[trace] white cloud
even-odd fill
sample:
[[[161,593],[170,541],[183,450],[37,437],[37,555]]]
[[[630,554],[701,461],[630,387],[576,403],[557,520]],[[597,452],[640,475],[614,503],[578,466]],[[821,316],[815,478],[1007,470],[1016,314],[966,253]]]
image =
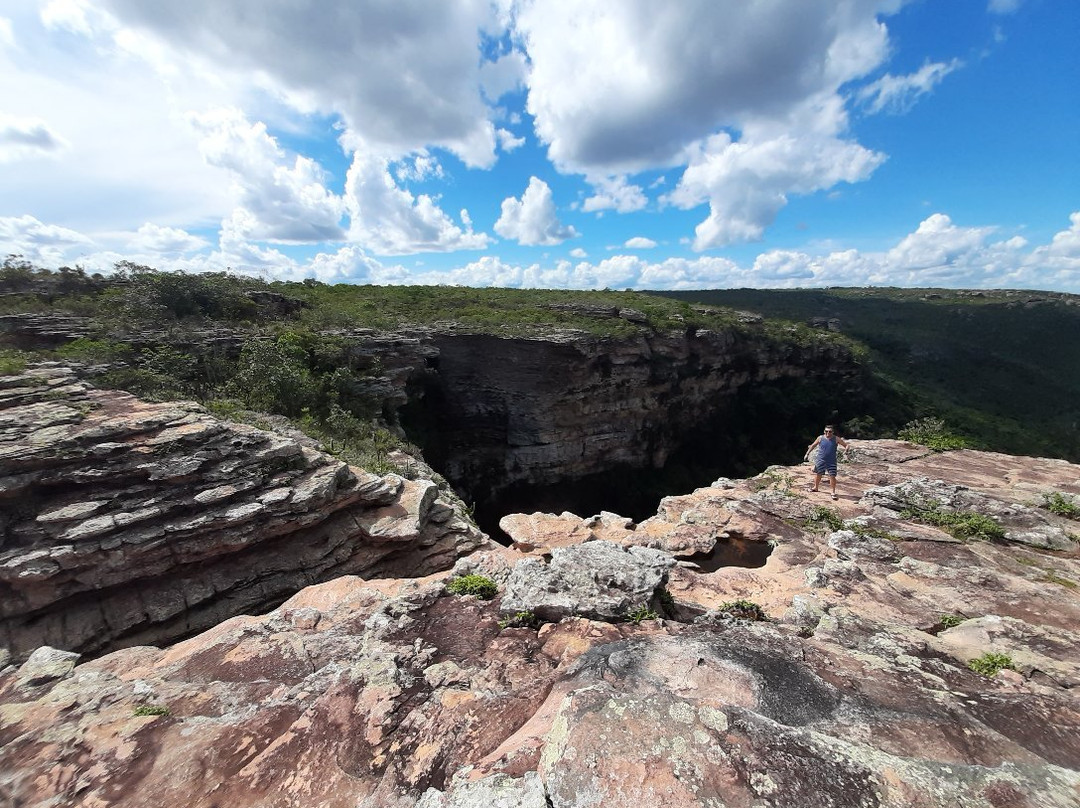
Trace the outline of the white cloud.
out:
[[[822,106],[797,111],[792,117],[792,126],[777,126],[771,123],[748,125],[737,143],[724,133],[707,139],[691,154],[689,164],[676,187],[663,200],[682,208],[692,208],[705,201],[709,202],[710,216],[695,228],[694,249],[698,251],[739,242],[759,240],[787,201],[789,194],[807,194],[830,188],[841,182],[856,182],[867,178],[886,157],[838,135],[847,119],[835,97],[828,97]]]
[[[556,164],[566,170],[592,174],[633,172],[652,167],[678,164],[686,145],[749,119],[783,117],[787,111],[822,93],[835,93],[843,83],[862,77],[881,64],[888,54],[887,32],[877,13],[896,9],[894,2],[811,0],[795,3],[746,3],[741,0],[695,0],[661,5],[647,0],[623,0],[582,4],[573,0],[525,0],[517,6],[516,27],[526,43],[531,67],[528,77],[528,109],[536,118],[536,131]]]
[[[620,213],[627,213],[643,209],[647,205],[648,201],[640,186],[629,183],[626,176],[622,175],[609,177],[587,178],[594,189],[594,195],[586,199],[581,207],[584,212],[593,212],[613,209]]]
[[[124,25],[150,32],[173,48],[179,58],[193,53],[235,72],[252,74],[299,109],[341,113],[357,138],[395,157],[431,146],[447,147],[472,167],[493,165],[495,137],[489,109],[480,92],[481,64],[477,57],[479,31],[501,32],[498,8],[484,0],[436,3],[413,0],[391,3],[324,0],[315,8],[288,0],[189,0],[183,3],[147,3],[142,0],[100,0]],[[516,68],[514,58],[505,58],[483,74],[493,93],[506,85]]]
[[[893,113],[907,112],[920,97],[930,92],[949,74],[963,65],[958,58],[946,63],[926,63],[917,72],[903,76],[897,76],[887,73],[876,81],[860,89],[857,97],[866,104],[870,112],[875,113],[886,111]]]
[[[463,211],[462,226],[457,225],[439,208],[435,199],[425,193],[415,197],[409,192],[397,186],[389,170],[389,160],[362,148],[356,151],[346,179],[345,202],[351,218],[348,235],[349,240],[378,254],[395,255],[419,252],[441,252],[465,249],[484,249],[490,240],[486,234],[473,232],[467,213]]]
[[[43,24],[48,28],[64,29],[70,32],[89,36],[92,32],[91,19],[96,11],[84,0],[50,0],[41,9],[40,16]]]
[[[533,176],[520,201],[512,197],[504,199],[501,206],[501,214],[494,226],[496,233],[505,238],[517,240],[521,245],[542,246],[556,245],[578,234],[572,226],[564,226],[558,220],[551,190],[545,182]]]
[[[141,252],[148,252],[165,256],[172,256],[201,250],[209,246],[208,242],[203,238],[191,234],[181,229],[161,226],[151,223],[144,223],[138,230],[134,238],[129,241],[128,245],[130,249]]]
[[[73,252],[81,251],[93,245],[93,241],[85,235],[76,231],[56,225],[46,224],[29,215],[15,217],[0,217],[0,242],[3,254],[17,254],[32,262],[42,266],[55,268],[68,262]]]
[[[54,157],[70,146],[66,140],[52,130],[47,123],[37,118],[23,118],[0,113],[0,163],[14,162],[18,160],[39,157]]]
[[[188,118],[201,137],[199,148],[209,164],[231,171],[239,193],[240,207],[232,213],[233,228],[250,239],[297,243],[335,241],[343,240],[345,234],[339,223],[344,211],[343,200],[326,189],[324,173],[320,166],[309,158],[298,155],[290,158],[261,123],[250,123],[240,111],[235,109],[218,109]]]
[[[988,7],[988,12],[996,14],[1009,14],[1017,11],[1021,4],[1022,0],[989,0]]]
[[[15,48],[15,36],[12,21],[8,18],[0,16],[0,46]]]
[[[580,248],[575,248],[569,251],[569,256],[576,258],[583,258],[587,257],[587,253],[584,249]]]
[[[635,249],[650,249],[657,246],[657,242],[645,237],[634,237],[627,240],[624,245],[626,248]]]
[[[525,144],[526,141],[524,137],[517,137],[509,130],[502,128],[497,128],[496,135],[500,149],[505,152],[510,152]]]

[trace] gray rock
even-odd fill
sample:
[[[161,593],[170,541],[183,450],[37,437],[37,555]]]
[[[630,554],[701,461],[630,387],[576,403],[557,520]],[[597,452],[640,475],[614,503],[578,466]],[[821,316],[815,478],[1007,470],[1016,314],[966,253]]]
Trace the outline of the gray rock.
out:
[[[43,685],[67,677],[73,671],[80,654],[56,649],[48,646],[42,646],[33,652],[18,670],[17,681],[21,686],[32,687]]]
[[[670,553],[643,547],[626,548],[608,541],[593,541],[578,545],[553,550],[550,563],[537,559],[524,559],[517,564],[508,579],[501,606],[504,612],[530,611],[543,619],[556,621],[569,615],[582,615],[604,620],[622,619],[633,609],[650,603],[657,588],[665,581],[668,570],[675,565],[675,558]]]

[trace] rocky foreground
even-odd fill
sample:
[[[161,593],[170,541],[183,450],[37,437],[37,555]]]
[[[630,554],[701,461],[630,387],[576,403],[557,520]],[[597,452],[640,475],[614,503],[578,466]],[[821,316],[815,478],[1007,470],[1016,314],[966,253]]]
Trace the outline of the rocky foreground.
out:
[[[839,500],[806,490],[806,467],[775,467],[750,480],[727,480],[662,502],[656,516],[638,525],[618,516],[516,515],[502,521],[515,543],[508,549],[469,537],[438,555],[461,555],[453,571],[432,573],[422,564],[377,578],[346,575],[304,589],[267,615],[235,617],[171,647],[131,647],[82,663],[75,652],[46,645],[0,673],[0,804],[27,806],[362,806],[396,808],[555,808],[673,806],[1075,806],[1080,804],[1080,522],[1046,506],[1080,496],[1080,467],[1065,462],[967,451],[938,454],[898,441],[857,442],[853,459],[843,465]],[[67,473],[88,473],[101,461],[92,453],[74,457],[67,425],[36,440],[37,457],[68,457]],[[484,574],[500,587],[491,600],[450,594],[447,582],[468,573]],[[47,547],[79,543],[48,520],[25,520],[5,524],[39,524]],[[385,542],[365,527],[342,541],[360,554]],[[8,528],[0,570],[27,553]],[[216,543],[247,533],[218,514]],[[90,582],[103,573],[90,564],[60,581]],[[8,572],[3,606],[11,608],[20,577]],[[337,472],[380,488],[359,470]],[[42,599],[49,579],[30,577]],[[162,476],[161,497],[178,483]],[[404,544],[425,544],[421,531]]]

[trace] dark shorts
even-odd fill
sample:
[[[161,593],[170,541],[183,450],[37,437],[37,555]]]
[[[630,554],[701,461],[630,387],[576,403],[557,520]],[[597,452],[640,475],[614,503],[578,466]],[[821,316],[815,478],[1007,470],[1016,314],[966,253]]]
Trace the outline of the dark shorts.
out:
[[[827,474],[833,477],[837,477],[837,466],[834,462],[828,465],[826,465],[825,461],[819,460],[814,463],[813,470],[814,474]]]

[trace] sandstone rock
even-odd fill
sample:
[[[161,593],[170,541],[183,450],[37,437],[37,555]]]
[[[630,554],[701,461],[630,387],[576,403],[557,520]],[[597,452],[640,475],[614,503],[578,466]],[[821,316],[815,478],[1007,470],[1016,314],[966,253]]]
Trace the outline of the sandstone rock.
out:
[[[606,541],[592,541],[585,544],[553,550],[549,564],[537,559],[524,559],[517,564],[507,580],[501,607],[508,613],[531,612],[543,619],[555,621],[570,615],[580,615],[612,620],[625,618],[635,608],[650,605],[667,572],[674,564],[674,558],[668,553],[641,547],[624,548]]]
[[[76,381],[71,372],[57,366],[7,379],[0,419],[0,642],[19,660],[42,644],[91,654],[120,645],[168,641],[210,626],[237,613],[265,608],[311,583],[345,573],[422,575],[451,567],[458,557],[488,545],[486,537],[456,514],[431,481],[376,476],[348,466],[290,436],[220,421],[193,403],[148,404],[121,392],[97,390]]]
[[[25,687],[32,687],[47,684],[70,675],[73,670],[80,655],[46,646],[42,646],[34,651],[24,663],[20,666],[16,675],[18,684]]]
[[[939,541],[936,529],[904,532],[907,519],[863,496],[868,490],[916,479],[938,480],[986,498],[986,506],[1027,510],[1068,532],[1036,505],[1043,490],[1077,493],[1080,468],[1069,464],[967,451],[930,455],[897,442],[859,443],[861,461],[842,465],[839,502],[790,486],[761,491],[758,479],[667,498],[656,516],[632,527],[616,518],[538,517],[535,530],[522,518],[515,527],[540,541],[529,553],[491,547],[457,562],[455,569],[488,573],[502,584],[493,602],[445,594],[445,572],[422,579],[344,577],[306,588],[266,616],[234,618],[168,649],[128,648],[79,665],[68,675],[29,689],[0,674],[0,794],[26,806],[182,804],[191,808],[308,805],[410,808],[654,806],[957,806],[1072,808],[1080,797],[1080,712],[1075,695],[1080,677],[1080,548],[1053,551],[1017,542]],[[632,575],[655,578],[663,568],[677,611],[713,614],[726,602],[751,599],[770,621],[668,619],[641,623],[573,616],[541,625],[500,629],[499,618],[516,604],[511,579],[525,566],[552,583],[541,556],[556,524],[581,543],[550,548],[551,564],[579,553],[576,568],[602,596],[610,560],[652,559]],[[764,566],[671,566],[673,555],[631,543],[677,546],[688,528],[753,545],[774,545]],[[987,652],[1008,654],[1016,669],[988,677],[972,671],[966,663]],[[819,505],[834,509],[846,529],[832,531],[806,517]],[[136,717],[139,705],[161,705],[169,715]],[[598,528],[618,532],[619,542],[595,539]],[[194,578],[182,582],[187,598],[199,597]],[[815,590],[806,583],[809,570],[821,581]],[[538,598],[557,598],[537,585]]]

